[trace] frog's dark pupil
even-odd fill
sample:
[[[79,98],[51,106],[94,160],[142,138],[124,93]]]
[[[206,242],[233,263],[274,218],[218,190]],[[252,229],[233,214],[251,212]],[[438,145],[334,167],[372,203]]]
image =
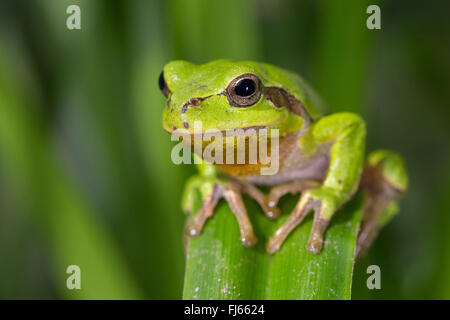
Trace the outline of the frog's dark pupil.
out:
[[[161,72],[159,76],[158,82],[159,86],[159,87],[161,91],[164,90],[164,89],[166,85],[165,86],[165,81],[163,72]]]
[[[252,95],[255,92],[256,86],[255,82],[251,79],[243,79],[237,83],[234,89],[235,93],[240,96],[245,97]]]

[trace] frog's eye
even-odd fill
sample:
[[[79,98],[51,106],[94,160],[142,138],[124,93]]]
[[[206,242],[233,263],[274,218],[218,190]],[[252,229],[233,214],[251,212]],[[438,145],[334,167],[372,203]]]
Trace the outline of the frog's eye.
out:
[[[159,86],[160,89],[163,95],[164,95],[167,99],[169,90],[166,82],[164,78],[164,74],[163,71],[162,71],[159,76],[158,82]]]
[[[231,82],[228,86],[226,91],[230,102],[233,106],[240,107],[248,107],[256,103],[259,99],[261,95],[261,82],[257,76],[253,74],[247,73],[239,76],[233,80]]]

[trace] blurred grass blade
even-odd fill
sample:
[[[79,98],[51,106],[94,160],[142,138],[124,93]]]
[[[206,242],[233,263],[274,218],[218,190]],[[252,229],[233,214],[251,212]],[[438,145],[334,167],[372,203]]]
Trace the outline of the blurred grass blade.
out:
[[[295,204],[296,197],[291,197],[280,203],[284,214],[276,223],[267,220],[254,202],[245,201],[259,241],[255,248],[246,248],[241,245],[237,223],[227,204],[222,203],[217,207],[215,215],[208,221],[201,236],[190,240],[188,246],[184,293],[184,299],[350,299],[356,238],[361,214],[361,196],[357,196],[340,210],[332,221],[326,235],[324,248],[319,255],[310,254],[305,247],[312,225],[312,214],[291,234],[277,254],[270,256],[264,250],[264,244],[277,228],[285,221]]]
[[[8,66],[15,65],[2,49],[0,59],[0,160],[11,183],[8,187],[17,189],[23,205],[32,213],[32,222],[38,226],[44,242],[48,247],[52,260],[57,288],[68,298],[99,299],[130,299],[141,297],[139,290],[109,235],[94,218],[92,212],[63,170],[60,162],[54,153],[51,143],[46,138],[44,127],[34,112],[32,98],[26,99],[16,83],[13,70]],[[81,268],[81,290],[68,290],[66,286],[66,268],[73,264]]]
[[[224,58],[242,60],[258,60],[261,54],[259,37],[256,20],[259,2],[252,0],[247,1],[235,0],[222,1],[218,0],[193,0],[189,1],[179,0],[168,1],[171,20],[169,27],[172,41],[172,48],[175,58],[182,58],[194,63],[204,63],[215,59]]]
[[[93,181],[98,187],[91,191],[94,204],[102,208],[120,248],[127,256],[128,262],[148,299],[171,299],[180,298],[184,265],[181,237],[183,218],[179,205],[173,201],[173,184],[179,186],[181,193],[181,183],[176,183],[176,179],[183,179],[182,175],[170,166],[170,140],[158,124],[159,113],[163,104],[156,80],[164,63],[162,24],[164,17],[161,13],[163,1],[85,1],[81,1],[83,27],[81,32],[70,32],[58,26],[64,25],[66,16],[61,14],[71,4],[70,0],[41,3],[46,13],[57,44],[64,56],[78,63],[66,64],[61,83],[64,99],[61,104],[61,117],[66,134],[65,139],[76,142],[68,151],[68,159],[77,159],[76,168],[87,168],[88,173],[80,179],[86,189],[91,187]],[[82,153],[90,154],[87,158],[75,156]],[[160,214],[168,211],[174,214]]]
[[[345,5],[338,1],[322,2],[321,18],[315,74],[317,81],[313,83],[318,91],[329,105],[333,112],[342,111],[361,112],[361,106],[365,92],[365,79],[367,75],[367,58],[369,54],[370,36],[374,32],[366,28],[366,20],[368,16],[366,9],[370,4],[374,4],[379,1],[357,0],[346,1]]]
[[[133,52],[131,98],[131,108],[133,121],[136,134],[145,162],[145,178],[151,182],[152,187],[151,191],[152,211],[145,213],[151,217],[151,224],[147,227],[152,236],[151,243],[145,244],[151,247],[151,255],[147,272],[152,274],[154,287],[158,288],[157,299],[180,299],[181,295],[184,266],[182,235],[184,216],[178,201],[174,201],[174,195],[182,194],[183,180],[188,176],[186,172],[187,166],[176,166],[170,159],[171,149],[173,145],[168,134],[160,126],[161,111],[165,103],[164,98],[157,85],[157,80],[165,63],[167,63],[166,56],[164,16],[160,16],[163,1],[154,1],[138,0],[129,4],[133,11]],[[148,30],[155,31],[149,34]]]

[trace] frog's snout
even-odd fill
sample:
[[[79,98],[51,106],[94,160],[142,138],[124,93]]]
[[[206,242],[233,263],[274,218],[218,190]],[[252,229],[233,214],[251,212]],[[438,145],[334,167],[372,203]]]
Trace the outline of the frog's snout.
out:
[[[198,111],[200,111],[202,107],[201,105],[203,101],[207,99],[212,96],[198,97],[193,97],[186,100],[182,100],[173,95],[168,99],[165,113],[164,111],[163,121],[166,127],[166,131],[170,132],[179,128],[190,129],[191,125],[189,119],[188,110],[192,110],[193,107]],[[198,113],[195,117],[198,117]]]

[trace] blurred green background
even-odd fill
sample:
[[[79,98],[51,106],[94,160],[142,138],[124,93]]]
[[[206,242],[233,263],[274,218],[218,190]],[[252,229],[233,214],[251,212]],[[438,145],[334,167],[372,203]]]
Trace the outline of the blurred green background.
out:
[[[171,138],[161,129],[160,120],[164,100],[157,87],[157,78],[164,64],[173,59],[185,59],[198,64],[220,58],[261,60],[298,72],[315,87],[334,111],[348,110],[360,113],[368,123],[368,150],[387,148],[397,150],[405,156],[410,172],[410,189],[401,204],[401,212],[383,231],[368,256],[356,264],[353,291],[354,299],[409,299],[450,298],[450,203],[450,82],[450,3],[446,1],[378,1],[214,0],[0,0],[0,298],[124,298],[181,299],[184,264],[182,237],[184,218],[179,205],[183,182],[195,169],[189,166],[176,166],[170,161]],[[66,267],[72,264],[81,266],[82,290],[66,290]],[[366,8],[370,3],[381,6],[382,30],[368,30]],[[368,290],[366,269],[369,264],[380,265],[382,290]],[[81,7],[81,30],[68,30],[66,7],[75,3]]]

